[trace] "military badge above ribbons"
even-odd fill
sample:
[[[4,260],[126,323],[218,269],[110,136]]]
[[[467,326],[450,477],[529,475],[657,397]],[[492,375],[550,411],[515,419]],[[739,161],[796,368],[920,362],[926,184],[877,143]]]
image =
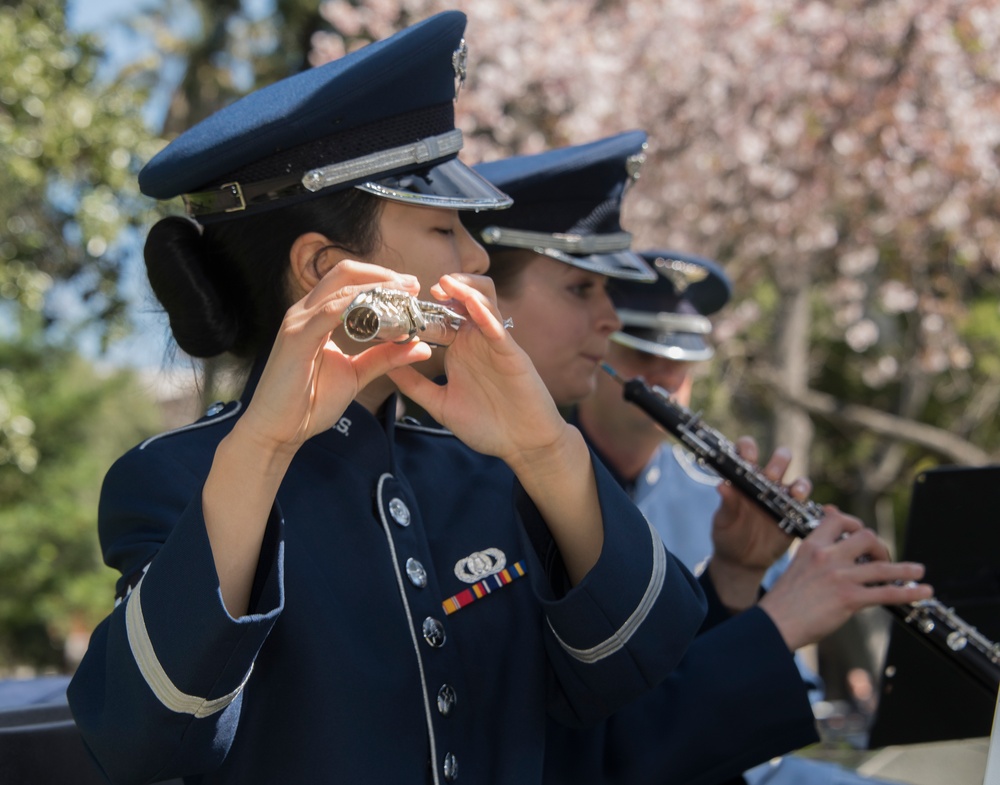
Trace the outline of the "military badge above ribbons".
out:
[[[497,548],[488,548],[483,551],[478,551],[458,561],[455,566],[455,575],[465,583],[474,583],[471,587],[443,601],[442,605],[446,615],[450,615],[512,582],[526,573],[524,561],[520,561],[506,568],[506,555]]]

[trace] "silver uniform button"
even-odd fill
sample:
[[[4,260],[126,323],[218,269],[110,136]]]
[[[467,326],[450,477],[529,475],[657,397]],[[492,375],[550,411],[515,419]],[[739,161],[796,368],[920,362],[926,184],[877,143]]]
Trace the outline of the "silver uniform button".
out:
[[[439,712],[442,716],[449,716],[457,701],[457,696],[453,687],[448,684],[444,684],[439,690],[437,696],[437,705]]]
[[[212,417],[218,414],[225,408],[225,404],[221,401],[217,401],[210,405],[206,411],[205,416]]]
[[[426,642],[433,648],[438,648],[444,645],[446,637],[443,625],[440,621],[432,617],[428,617],[423,621],[422,628],[422,632]]]
[[[401,499],[395,497],[390,500],[388,507],[390,515],[397,524],[402,527],[410,526],[410,512],[407,506]]]
[[[411,557],[407,559],[405,566],[406,574],[413,585],[419,588],[424,588],[427,584],[427,573],[421,562]]]
[[[455,755],[449,752],[444,756],[443,769],[445,780],[449,782],[454,782],[458,776],[458,764]]]

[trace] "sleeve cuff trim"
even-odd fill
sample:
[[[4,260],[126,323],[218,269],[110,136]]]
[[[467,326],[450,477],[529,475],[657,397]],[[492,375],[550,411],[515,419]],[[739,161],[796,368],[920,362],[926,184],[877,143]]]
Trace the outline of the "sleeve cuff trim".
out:
[[[242,683],[229,694],[211,700],[186,694],[176,687],[170,680],[156,656],[145,624],[141,606],[141,586],[144,580],[140,580],[128,597],[126,611],[126,630],[129,644],[134,658],[142,676],[158,700],[171,711],[193,715],[196,718],[208,717],[224,709],[236,699],[244,688],[253,670],[252,665]]]
[[[620,651],[635,633],[646,619],[657,600],[665,582],[667,563],[666,551],[657,532],[649,525],[652,542],[653,561],[650,579],[644,594],[635,610],[618,630],[603,642],[589,649],[577,649],[567,644],[556,632],[552,624],[551,619],[547,619],[549,626],[558,642],[567,653],[575,659],[586,664],[593,664]]]

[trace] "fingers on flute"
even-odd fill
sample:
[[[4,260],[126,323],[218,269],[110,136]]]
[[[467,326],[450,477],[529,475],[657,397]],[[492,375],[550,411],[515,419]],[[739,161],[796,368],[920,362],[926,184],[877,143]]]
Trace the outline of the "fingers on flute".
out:
[[[358,294],[378,286],[402,291],[415,296],[420,290],[419,280],[413,275],[402,273],[377,265],[350,260],[342,260],[325,273],[317,285],[313,287],[305,299],[306,303],[311,306],[321,305],[332,297],[349,302]]]
[[[484,276],[470,276],[462,274],[450,274],[442,277],[438,283],[430,290],[435,297],[453,298],[464,306],[469,316],[483,332],[493,338],[501,337],[506,333],[495,300],[495,294],[492,283],[489,279],[482,280]]]
[[[374,345],[352,359],[359,381],[363,385],[384,374],[398,368],[408,366],[412,363],[429,359],[431,355],[431,347],[420,340],[406,343],[387,343]]]
[[[431,289],[432,295],[440,299],[446,299],[450,297],[464,301],[471,298],[485,300],[495,308],[496,295],[493,280],[486,276],[457,273],[443,275]]]
[[[762,470],[764,475],[773,482],[781,484],[792,460],[792,453],[787,447],[777,447],[774,452]],[[813,486],[809,478],[799,477],[786,486],[789,493],[795,498],[801,501],[807,500],[811,494]],[[753,463],[757,462],[759,455],[758,447],[752,437],[744,436],[738,439],[736,443],[738,453],[745,459]]]

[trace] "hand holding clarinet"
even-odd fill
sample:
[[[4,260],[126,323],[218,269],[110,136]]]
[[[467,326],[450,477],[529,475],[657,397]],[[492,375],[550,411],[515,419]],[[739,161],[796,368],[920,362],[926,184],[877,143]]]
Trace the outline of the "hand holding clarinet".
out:
[[[606,363],[601,367],[623,385],[623,397],[639,406],[699,459],[742,493],[786,533],[803,540],[785,573],[758,604],[767,612],[791,649],[816,641],[837,629],[861,608],[881,604],[927,644],[951,661],[994,697],[1000,687],[1000,645],[989,640],[933,596],[932,587],[918,583],[925,573],[922,564],[890,562],[887,548],[859,519],[845,514],[832,505],[822,506],[804,499],[804,486],[797,480],[797,496],[742,455],[739,448],[661,390],[647,386],[641,379],[624,380]]]

